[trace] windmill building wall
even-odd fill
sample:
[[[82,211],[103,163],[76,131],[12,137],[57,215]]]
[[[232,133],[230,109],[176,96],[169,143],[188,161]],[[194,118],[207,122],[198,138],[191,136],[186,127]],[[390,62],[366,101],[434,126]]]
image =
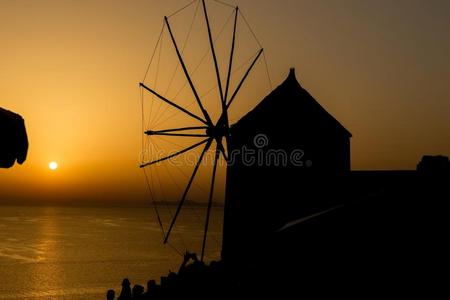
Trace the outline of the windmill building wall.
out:
[[[302,289],[320,281],[322,290],[325,284],[349,284],[350,288],[367,282],[367,278],[388,271],[387,277],[392,276],[393,282],[398,283],[398,274],[415,277],[416,265],[410,262],[422,258],[429,266],[429,258],[445,256],[436,254],[439,249],[443,249],[444,228],[449,228],[444,207],[449,198],[450,163],[447,157],[424,156],[416,171],[354,171],[350,169],[350,133],[322,108],[315,101],[296,81],[291,72],[290,78],[267,97],[252,111],[231,128],[228,147],[239,154],[228,167],[222,252],[222,258],[244,282],[248,282],[248,273],[250,269],[257,287],[267,280],[277,289],[291,288],[297,293],[300,282]],[[281,150],[288,153],[299,149],[303,151],[302,164],[277,165],[272,163],[248,164],[243,157],[243,148],[252,150],[263,157],[271,150]],[[418,245],[426,245],[428,255],[423,256],[423,250]],[[405,253],[414,253],[409,258]],[[347,275],[341,276],[344,269]]]
[[[259,249],[264,249],[271,235],[288,222],[339,204],[346,186],[346,179],[350,172],[350,134],[322,109],[316,109],[315,101],[297,82],[292,71],[287,80],[270,95],[256,108],[232,127],[229,140],[229,149],[234,155],[232,163],[228,167],[224,223],[223,258],[234,261],[247,260]],[[249,163],[244,149],[255,156],[255,160]],[[275,160],[276,156],[285,154],[285,160]],[[312,102],[312,109],[307,102]],[[304,103],[302,97],[307,98]]]

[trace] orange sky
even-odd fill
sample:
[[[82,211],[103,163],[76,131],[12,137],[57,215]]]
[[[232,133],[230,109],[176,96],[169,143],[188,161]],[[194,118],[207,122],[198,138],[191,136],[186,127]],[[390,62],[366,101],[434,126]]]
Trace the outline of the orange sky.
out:
[[[25,118],[30,142],[29,157],[24,165],[0,171],[0,202],[18,201],[73,200],[83,202],[92,200],[145,201],[147,192],[142,172],[139,168],[141,145],[141,108],[138,84],[142,78],[161,29],[162,17],[190,2],[185,0],[110,1],[0,0],[0,106],[22,114]],[[352,132],[352,168],[357,169],[414,169],[422,154],[450,154],[450,84],[450,67],[448,29],[450,25],[450,3],[446,1],[360,1],[243,0],[229,2],[239,5],[264,46],[274,87],[283,81],[291,65],[296,68],[299,81],[324,107]],[[269,90],[264,73],[263,64],[259,66],[235,110],[235,118],[254,106]],[[248,32],[243,31],[240,42],[243,60],[246,51],[257,50]],[[173,19],[181,43],[188,18]],[[193,59],[200,53],[201,42],[185,50]],[[48,162],[56,160],[60,166],[56,173],[48,170]],[[213,18],[212,25],[218,24],[228,16],[228,11]],[[209,78],[204,74],[197,79],[206,84]],[[211,14],[217,12],[211,3]],[[252,86],[264,87],[255,91]]]

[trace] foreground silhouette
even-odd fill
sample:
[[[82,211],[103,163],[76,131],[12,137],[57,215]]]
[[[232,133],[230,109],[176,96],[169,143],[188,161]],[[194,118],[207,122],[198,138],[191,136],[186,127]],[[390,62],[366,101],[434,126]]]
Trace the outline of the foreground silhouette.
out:
[[[129,299],[176,299],[180,298],[193,299],[230,299],[229,297],[236,294],[237,285],[237,281],[231,281],[223,263],[213,261],[208,265],[198,259],[196,254],[186,253],[182,263],[177,273],[171,272],[166,276],[161,277],[160,285],[154,280],[149,280],[147,284],[147,289],[144,294],[144,288],[136,283],[131,292],[129,279],[124,279],[121,292],[118,300]],[[110,290],[107,295],[107,299],[113,299],[114,291]]]
[[[200,299],[260,298],[270,296],[280,300],[312,295],[316,298],[323,296],[375,296],[415,294],[425,290],[428,297],[438,288],[440,276],[434,269],[442,264],[448,251],[444,244],[448,226],[445,205],[450,197],[449,189],[450,175],[449,158],[424,156],[416,171],[351,171],[350,166],[350,132],[328,113],[298,82],[293,68],[287,79],[250,112],[234,125],[218,124],[226,129],[218,132],[216,127],[208,128],[206,136],[220,140],[222,136],[227,137],[228,154],[236,154],[227,164],[227,170],[223,237],[221,261],[206,265],[194,255],[187,254],[179,271],[162,278],[159,286],[155,281],[149,282],[147,292],[142,296],[158,299],[172,299],[179,296]],[[186,191],[176,211],[180,211]],[[155,131],[147,131],[147,135],[156,135]],[[195,176],[195,169],[186,192]],[[248,161],[248,153],[254,156]],[[175,216],[169,229],[175,224]],[[205,225],[204,246],[207,231]]]
[[[231,127],[230,150],[249,149],[257,156],[267,157],[268,153],[282,154],[302,150],[302,164],[276,163],[271,160],[248,163],[242,151],[228,167],[224,219],[224,229],[221,261],[206,265],[193,254],[187,254],[178,272],[161,278],[160,284],[150,280],[146,293],[133,295],[137,299],[173,299],[180,297],[203,299],[261,298],[271,296],[277,299],[291,299],[293,294],[297,297],[344,296],[404,296],[425,292],[428,298],[442,287],[441,266],[448,252],[446,241],[448,222],[446,203],[450,198],[450,164],[446,156],[424,156],[415,171],[350,171],[350,133],[322,108],[308,92],[302,88],[291,69],[288,78],[252,111]],[[263,138],[261,143],[257,140],[258,136]]]
[[[13,166],[16,161],[21,164],[26,160],[28,149],[28,140],[24,120],[20,115],[4,109],[0,107],[0,168],[9,168]]]
[[[130,281],[126,278],[125,278],[122,283],[122,289],[120,294],[118,298],[118,300],[128,300],[132,298],[132,294],[131,285]]]
[[[175,299],[182,297],[200,299],[223,299],[269,297],[278,299],[307,298],[346,296],[365,298],[369,296],[389,296],[423,295],[429,298],[442,292],[445,287],[446,258],[449,251],[447,241],[449,222],[446,203],[450,198],[450,171],[442,173],[442,167],[430,168],[425,172],[420,171],[352,171],[348,179],[350,187],[342,199],[343,204],[292,222],[266,236],[265,245],[244,260],[234,261],[226,260],[205,264],[194,254],[187,253],[177,273],[172,272],[162,278],[159,285],[154,279],[147,282],[147,291],[130,294],[131,299]],[[449,159],[437,158],[438,162]],[[426,158],[421,161],[431,160]]]

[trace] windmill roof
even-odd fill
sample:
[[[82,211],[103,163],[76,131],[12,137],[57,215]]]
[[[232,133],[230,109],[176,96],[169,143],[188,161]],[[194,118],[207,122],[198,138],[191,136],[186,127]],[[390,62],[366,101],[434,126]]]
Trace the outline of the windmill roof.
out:
[[[319,126],[323,128],[332,128],[337,130],[346,136],[351,137],[351,133],[330,114],[310,95],[308,91],[303,88],[297,80],[295,73],[295,69],[291,69],[289,75],[286,80],[261,101],[255,108],[248,113],[232,126],[233,130],[244,127],[253,126],[260,121],[265,123],[292,122],[307,124],[308,129],[312,126]]]

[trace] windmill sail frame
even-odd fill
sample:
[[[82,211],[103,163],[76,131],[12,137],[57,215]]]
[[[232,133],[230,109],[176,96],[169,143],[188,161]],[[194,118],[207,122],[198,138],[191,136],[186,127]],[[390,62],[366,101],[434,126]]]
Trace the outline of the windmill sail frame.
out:
[[[185,188],[169,227],[163,239],[165,245],[168,241],[173,229],[200,166],[204,158],[206,152],[209,151],[215,141],[213,168],[207,204],[206,219],[204,226],[201,256],[203,262],[206,247],[208,231],[216,181],[217,166],[220,155],[224,158],[228,166],[228,152],[225,148],[224,143],[229,146],[229,136],[230,128],[228,114],[230,107],[255,65],[260,59],[264,51],[262,46],[232,93],[230,89],[231,76],[235,54],[236,38],[236,32],[238,24],[238,16],[241,15],[248,27],[248,23],[237,6],[226,5],[234,8],[234,17],[233,32],[227,73],[225,83],[221,78],[220,71],[213,38],[211,26],[209,19],[207,6],[205,0],[196,0],[182,9],[184,9],[194,3],[201,1],[205,22],[207,28],[209,44],[214,66],[220,98],[221,110],[220,116],[216,123],[213,122],[198,93],[184,60],[171,26],[169,18],[175,14],[164,17],[163,28],[167,27],[174,48],[186,79],[203,116],[196,115],[191,111],[175,103],[176,102],[163,96],[154,89],[141,82],[139,86],[142,90],[150,93],[165,104],[170,106],[190,117],[195,120],[200,122],[205,126],[193,126],[187,127],[169,128],[161,130],[146,130],[144,133],[148,136],[158,135],[163,136],[171,136],[187,138],[192,137],[202,137],[207,138],[200,142],[185,148],[173,154],[160,159],[142,163],[140,168],[145,168],[180,155],[203,145],[204,147]],[[191,130],[204,130],[204,133],[191,133]],[[223,4],[223,2],[214,0],[216,2]]]

